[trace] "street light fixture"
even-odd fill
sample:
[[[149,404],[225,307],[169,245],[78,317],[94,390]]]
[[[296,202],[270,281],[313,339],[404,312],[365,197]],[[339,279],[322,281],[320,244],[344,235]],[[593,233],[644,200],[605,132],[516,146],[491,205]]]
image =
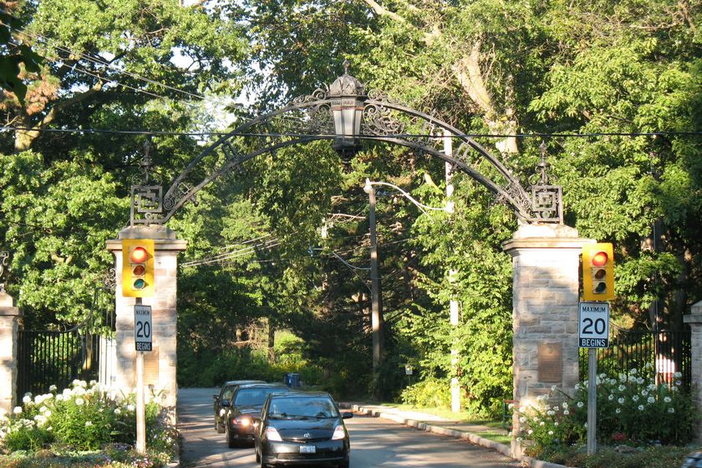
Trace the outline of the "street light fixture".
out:
[[[361,148],[361,142],[359,136],[365,103],[367,96],[364,85],[354,77],[348,74],[349,61],[344,61],[345,74],[339,77],[330,85],[328,95],[331,100],[331,111],[335,128],[335,139],[332,147],[343,157],[350,158]]]

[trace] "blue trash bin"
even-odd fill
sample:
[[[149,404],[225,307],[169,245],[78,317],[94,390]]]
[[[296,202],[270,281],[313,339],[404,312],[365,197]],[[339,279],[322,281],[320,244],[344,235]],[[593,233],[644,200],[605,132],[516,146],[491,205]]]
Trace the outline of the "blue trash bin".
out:
[[[284,378],[284,382],[288,387],[295,388],[300,387],[300,374],[298,373],[287,373]]]

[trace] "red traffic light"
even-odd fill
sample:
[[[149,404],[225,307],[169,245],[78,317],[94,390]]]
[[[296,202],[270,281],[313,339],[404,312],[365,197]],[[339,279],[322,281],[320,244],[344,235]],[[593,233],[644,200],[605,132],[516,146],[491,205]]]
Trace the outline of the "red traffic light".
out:
[[[155,248],[153,239],[124,239],[122,242],[122,294],[126,297],[153,297],[155,289]]]
[[[603,301],[615,299],[614,290],[614,258],[613,247],[611,243],[596,243],[583,245],[583,263],[582,267],[583,281],[583,299],[586,301]]]
[[[599,251],[592,257],[591,262],[593,266],[595,266],[599,267],[603,266],[608,262],[609,258],[607,253],[603,251]]]
[[[137,246],[130,253],[130,261],[134,263],[141,263],[145,262],[148,258],[148,253],[147,249],[141,246]]]

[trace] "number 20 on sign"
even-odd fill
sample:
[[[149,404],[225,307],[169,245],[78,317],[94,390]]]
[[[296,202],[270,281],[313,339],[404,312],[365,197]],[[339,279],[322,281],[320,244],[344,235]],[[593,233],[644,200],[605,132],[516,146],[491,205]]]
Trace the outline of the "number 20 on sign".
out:
[[[579,347],[584,348],[607,348],[609,344],[609,319],[610,315],[609,304],[605,302],[579,302]]]
[[[151,306],[145,305],[135,305],[135,318],[134,322],[135,328],[135,345],[136,351],[152,351],[152,311]]]

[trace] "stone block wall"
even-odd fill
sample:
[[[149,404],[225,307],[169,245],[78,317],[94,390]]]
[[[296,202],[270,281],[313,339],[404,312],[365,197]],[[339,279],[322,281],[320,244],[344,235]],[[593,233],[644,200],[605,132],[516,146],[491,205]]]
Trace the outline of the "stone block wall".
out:
[[[702,301],[692,306],[691,313],[684,316],[685,323],[689,324],[691,328],[691,348],[692,354],[691,358],[692,362],[692,387],[695,392],[694,396],[698,409],[702,409]],[[696,441],[702,444],[702,420],[698,420],[696,434]]]
[[[137,299],[122,296],[122,239],[155,239],[154,277],[155,291],[153,297],[142,298],[142,304],[152,306],[152,352],[144,352],[145,383],[149,388],[146,393],[163,394],[166,406],[171,407],[174,421],[177,398],[176,367],[177,363],[177,306],[176,302],[177,286],[177,255],[186,249],[186,241],[175,239],[175,233],[165,226],[145,227],[129,227],[120,232],[119,239],[108,241],[107,248],[116,255],[116,346],[113,366],[114,372],[110,379],[113,387],[130,392],[134,390],[136,383],[136,356],[134,336],[134,309]]]
[[[514,390],[513,397],[515,404],[528,406],[536,397],[548,393],[555,386],[570,394],[579,380],[578,315],[579,291],[579,259],[583,244],[595,241],[579,238],[575,229],[562,225],[523,225],[503,247],[513,258],[513,354]],[[513,456],[521,457],[521,448],[514,437],[512,444]],[[519,430],[519,416],[515,414],[513,425],[515,436]]]
[[[9,413],[18,401],[16,393],[17,377],[17,354],[19,323],[22,317],[22,313],[14,304],[13,298],[4,292],[0,292],[0,409]]]

